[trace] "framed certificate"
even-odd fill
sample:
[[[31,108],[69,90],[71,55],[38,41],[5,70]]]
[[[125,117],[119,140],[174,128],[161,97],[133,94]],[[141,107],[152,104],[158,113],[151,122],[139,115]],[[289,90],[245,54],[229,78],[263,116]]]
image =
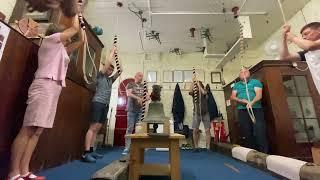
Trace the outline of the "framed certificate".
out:
[[[163,74],[163,82],[169,83],[173,82],[173,72],[171,71],[164,71]]]
[[[191,71],[184,71],[184,82],[192,82],[193,72],[194,71],[189,70]]]
[[[220,84],[221,82],[221,73],[219,72],[211,72],[211,83],[214,84]]]
[[[173,81],[176,82],[183,82],[183,71],[174,71],[173,74]]]
[[[157,82],[157,72],[155,71],[148,71],[147,74],[147,82]]]

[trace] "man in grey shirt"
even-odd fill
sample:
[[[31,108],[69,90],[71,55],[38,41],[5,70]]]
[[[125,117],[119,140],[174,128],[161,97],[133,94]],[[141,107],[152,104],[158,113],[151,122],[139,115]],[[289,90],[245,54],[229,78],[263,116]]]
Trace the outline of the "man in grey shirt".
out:
[[[133,131],[135,126],[141,115],[142,104],[143,100],[143,92],[144,90],[142,81],[143,79],[143,73],[141,72],[137,72],[135,76],[135,81],[128,84],[126,88],[127,98],[128,96],[127,111],[127,128],[126,135],[128,134],[132,134]],[[125,138],[125,148],[122,154],[125,155],[129,152],[131,142],[129,138]]]
[[[209,149],[210,147],[211,136],[210,131],[210,118],[209,114],[207,101],[208,99],[207,92],[204,87],[204,86],[201,81],[196,81],[191,84],[189,92],[189,95],[193,97],[193,102],[194,106],[193,113],[193,119],[192,124],[193,132],[194,148],[194,152],[199,152],[200,150],[198,146],[200,129],[199,131],[200,122],[202,121],[205,129],[206,137],[206,148]],[[195,94],[194,90],[194,86],[195,84],[197,93]],[[197,99],[197,101],[194,100]]]
[[[117,72],[112,76],[111,76],[114,70],[114,66],[112,64],[114,57],[115,53],[117,53],[117,49],[114,47],[111,52],[107,61],[103,68],[98,72],[97,76],[96,91],[94,96],[92,100],[91,113],[90,126],[87,132],[85,139],[85,150],[83,154],[83,161],[88,162],[96,162],[96,158],[97,159],[104,157],[100,154],[94,152],[94,145],[96,138],[97,134],[107,119],[106,117],[109,109],[109,104],[111,95],[112,87],[113,82],[121,75]],[[122,68],[121,70],[120,72],[122,72]]]

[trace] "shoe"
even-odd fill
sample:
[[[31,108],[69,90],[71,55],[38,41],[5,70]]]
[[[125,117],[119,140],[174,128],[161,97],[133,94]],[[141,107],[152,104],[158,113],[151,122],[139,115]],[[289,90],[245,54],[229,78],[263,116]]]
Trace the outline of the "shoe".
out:
[[[96,159],[102,159],[104,156],[103,155],[96,152],[92,152],[91,155],[93,157]]]
[[[83,161],[89,163],[95,163],[96,161],[96,159],[90,154],[92,153],[88,153],[84,155],[83,154],[82,159]]]
[[[128,155],[129,151],[128,147],[127,149],[126,147],[122,153],[122,155]]]
[[[209,152],[209,149],[205,148],[203,148],[199,151],[204,152]]]
[[[199,153],[200,151],[200,149],[198,148],[194,148],[193,151],[193,153]]]
[[[10,178],[8,176],[7,180],[25,180],[19,175],[21,174],[19,174],[15,176]]]
[[[30,172],[29,173],[26,177],[22,177],[22,179],[27,180],[44,180],[47,178],[44,176],[37,176]]]

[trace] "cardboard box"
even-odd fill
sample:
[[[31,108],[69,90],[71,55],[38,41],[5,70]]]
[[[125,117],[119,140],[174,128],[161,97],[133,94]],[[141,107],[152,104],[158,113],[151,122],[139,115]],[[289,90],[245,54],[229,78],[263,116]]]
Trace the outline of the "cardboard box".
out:
[[[320,146],[315,146],[313,147],[312,148],[312,152],[313,160],[315,164],[320,165]]]

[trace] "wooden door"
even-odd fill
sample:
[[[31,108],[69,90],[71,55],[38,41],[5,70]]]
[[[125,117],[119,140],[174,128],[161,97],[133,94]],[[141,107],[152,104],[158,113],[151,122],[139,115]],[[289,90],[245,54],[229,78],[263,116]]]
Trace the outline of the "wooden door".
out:
[[[131,79],[126,79],[120,83],[120,85],[118,89],[118,96],[116,114],[116,118],[114,136],[114,146],[124,146],[125,144],[125,139],[124,137],[126,133],[127,123],[127,110],[126,112],[127,102],[126,87],[128,83],[133,82],[134,82],[134,79],[130,78]]]

